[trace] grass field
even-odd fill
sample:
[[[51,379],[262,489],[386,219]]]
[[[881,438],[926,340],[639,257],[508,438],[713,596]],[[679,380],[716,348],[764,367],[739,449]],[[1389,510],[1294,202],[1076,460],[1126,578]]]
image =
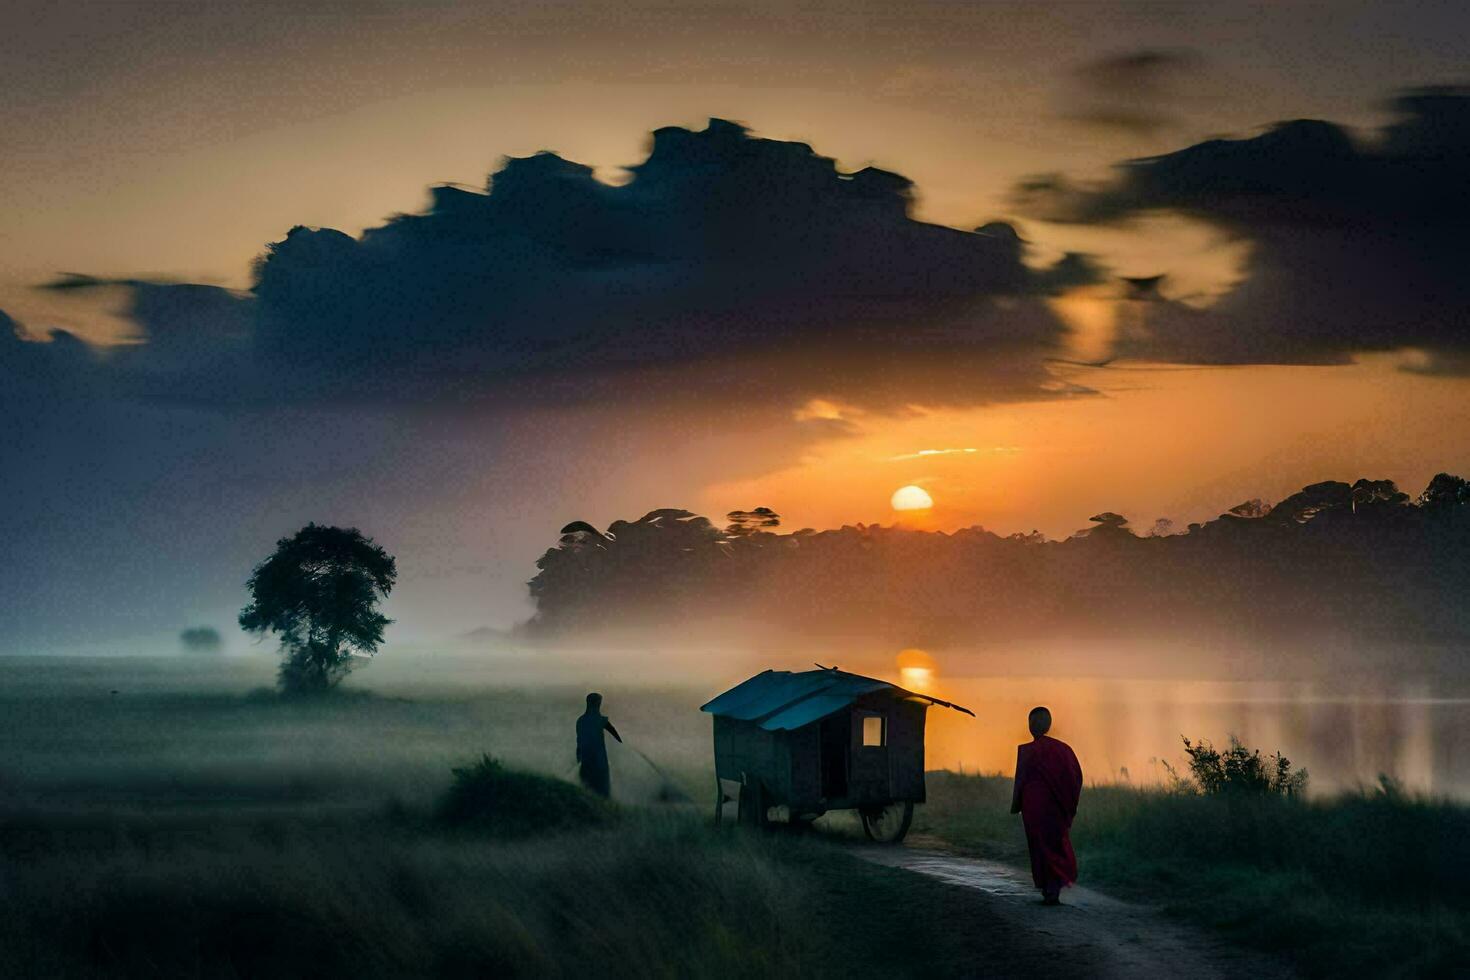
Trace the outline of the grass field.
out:
[[[444,661],[425,671],[389,661],[374,664],[331,698],[283,701],[270,692],[275,663],[265,656],[192,662],[179,658],[117,660],[9,659],[0,664],[0,801],[39,803],[49,808],[212,806],[234,810],[305,807],[346,810],[378,807],[390,796],[408,805],[427,805],[448,785],[450,769],[489,753],[516,766],[553,775],[564,775],[574,763],[572,723],[583,708],[584,687],[505,684],[470,658]],[[606,708],[628,740],[701,800],[713,795],[708,718],[697,710],[702,694],[685,688],[606,689]],[[652,799],[661,777],[630,748],[610,743],[616,795],[626,803]]]
[[[996,963],[1014,976],[1058,976],[1036,939],[989,927],[969,894],[897,870],[867,865],[825,835],[751,834],[709,825],[709,725],[694,691],[607,690],[607,705],[630,745],[637,745],[700,802],[685,806],[653,805],[660,778],[630,750],[612,746],[616,790],[624,801],[610,821],[545,820],[561,828],[539,834],[534,826],[446,828],[435,818],[451,772],[490,752],[525,770],[559,778],[571,763],[571,722],[583,707],[581,689],[403,682],[316,701],[283,701],[255,691],[269,680],[269,663],[12,662],[0,695],[0,977],[520,976],[793,977],[960,975]],[[1085,962],[1060,975],[1086,976]]]
[[[1307,802],[1276,798],[1204,797],[1118,786],[1086,788],[1072,833],[1083,883],[1166,907],[1171,914],[1218,929],[1240,942],[1284,955],[1308,976],[1459,976],[1470,956],[1470,809],[1446,802],[1415,799],[1392,793],[1360,793]],[[929,804],[916,815],[914,832],[935,836],[960,852],[1024,865],[1027,851],[1018,818],[1009,814],[1010,778],[930,773]]]
[[[717,833],[707,821],[712,787],[709,719],[697,711],[705,690],[605,688],[606,706],[629,745],[610,744],[619,816],[609,824],[508,839],[436,827],[432,818],[456,768],[489,753],[519,769],[562,778],[572,764],[571,728],[585,690],[568,686],[511,686],[473,662],[421,673],[405,663],[323,700],[287,701],[268,694],[272,665],[267,657],[209,662],[9,660],[0,687],[0,976],[27,976],[496,975],[820,976],[878,972],[901,976],[972,973],[982,961],[1004,975],[1060,975],[1036,940],[988,928],[971,895],[900,871],[869,866],[847,855],[841,825],[814,835]],[[1310,975],[1451,975],[1470,958],[1470,809],[1437,802],[1373,793],[1311,802],[1207,799],[1105,785],[1086,789],[1074,835],[1085,883],[1146,900],[1251,945],[1283,953]],[[1025,843],[1009,808],[1010,780],[933,772],[913,829],[967,853],[1025,864]],[[681,808],[656,803],[663,778],[632,749],[647,753],[695,803]]]

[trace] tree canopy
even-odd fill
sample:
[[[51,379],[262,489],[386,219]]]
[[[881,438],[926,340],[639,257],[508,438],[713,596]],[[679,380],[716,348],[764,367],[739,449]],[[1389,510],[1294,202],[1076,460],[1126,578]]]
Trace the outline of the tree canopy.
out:
[[[278,634],[283,657],[277,680],[284,691],[292,693],[320,692],[331,688],[351,670],[356,659],[374,656],[390,620],[377,611],[377,603],[391,592],[396,579],[396,560],[357,529],[312,524],[288,538],[279,539],[275,552],[255,568],[247,584],[252,601],[241,610],[238,624],[248,632]]]
[[[724,532],[730,536],[742,536],[774,529],[780,525],[780,516],[768,507],[761,506],[749,511],[734,510],[725,515],[728,522]]]
[[[1407,645],[1442,650],[1461,649],[1470,639],[1470,491],[1458,477],[1440,474],[1415,502],[1388,480],[1315,482],[1271,507],[1255,499],[1181,533],[1138,534],[1116,511],[1097,512],[1084,532],[1056,542],[1037,533],[1000,536],[977,526],[944,533],[860,524],[831,530],[782,533],[732,520],[725,530],[689,511],[666,510],[611,525],[606,534],[570,533],[543,555],[529,589],[538,609],[528,628],[533,633],[564,636],[611,627],[729,636],[738,629],[805,641],[828,639],[885,647],[1018,642],[1048,636],[1124,639],[1134,637],[1280,649],[1308,661],[1325,644],[1351,644],[1365,657]]]

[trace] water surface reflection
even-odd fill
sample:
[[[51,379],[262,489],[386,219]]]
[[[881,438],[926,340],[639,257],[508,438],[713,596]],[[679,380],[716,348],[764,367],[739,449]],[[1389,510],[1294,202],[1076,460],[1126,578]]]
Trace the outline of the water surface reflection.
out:
[[[927,767],[1011,773],[1017,743],[1026,739],[1026,711],[1039,703],[1051,707],[1057,721],[1053,733],[1075,747],[1090,782],[1158,783],[1166,777],[1160,759],[1185,770],[1180,735],[1226,743],[1230,734],[1268,754],[1279,750],[1296,765],[1309,769],[1312,789],[1319,792],[1375,783],[1382,772],[1415,790],[1470,799],[1470,698],[1439,696],[1426,685],[1407,685],[1395,690],[1328,690],[1320,683],[1156,680],[1036,677],[965,678],[939,677],[929,692],[974,709],[977,720],[944,710],[930,711]]]

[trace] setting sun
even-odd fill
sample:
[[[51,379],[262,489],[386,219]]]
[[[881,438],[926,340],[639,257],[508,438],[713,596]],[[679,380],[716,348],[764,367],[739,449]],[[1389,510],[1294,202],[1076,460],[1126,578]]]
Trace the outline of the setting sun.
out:
[[[924,650],[916,648],[906,648],[898,654],[896,661],[901,681],[908,689],[921,692],[926,691],[932,684],[935,674],[935,664],[933,658]]]
[[[894,510],[901,511],[910,511],[927,510],[933,508],[933,500],[929,493],[919,486],[909,485],[896,490],[891,497],[891,505]]]

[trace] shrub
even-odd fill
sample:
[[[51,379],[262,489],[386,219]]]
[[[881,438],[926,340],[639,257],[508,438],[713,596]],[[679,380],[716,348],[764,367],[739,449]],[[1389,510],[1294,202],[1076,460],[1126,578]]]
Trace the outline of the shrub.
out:
[[[1195,743],[1186,737],[1182,738],[1189,761],[1189,768],[1200,791],[1209,795],[1228,792],[1255,795],[1293,796],[1304,791],[1308,777],[1306,769],[1291,772],[1291,763],[1279,752],[1264,758],[1258,749],[1252,750],[1242,745],[1235,736],[1231,736],[1229,748],[1223,751],[1217,750],[1207,739]]]
[[[479,830],[502,836],[527,836],[532,834],[602,825],[614,819],[616,811],[611,804],[572,784],[542,775],[509,768],[494,758],[485,755],[472,766],[453,769],[453,782],[439,804],[437,812],[440,821],[447,826]]]
[[[180,641],[185,650],[192,653],[219,653],[222,647],[222,639],[218,631],[210,627],[201,626],[185,629],[180,634]]]

